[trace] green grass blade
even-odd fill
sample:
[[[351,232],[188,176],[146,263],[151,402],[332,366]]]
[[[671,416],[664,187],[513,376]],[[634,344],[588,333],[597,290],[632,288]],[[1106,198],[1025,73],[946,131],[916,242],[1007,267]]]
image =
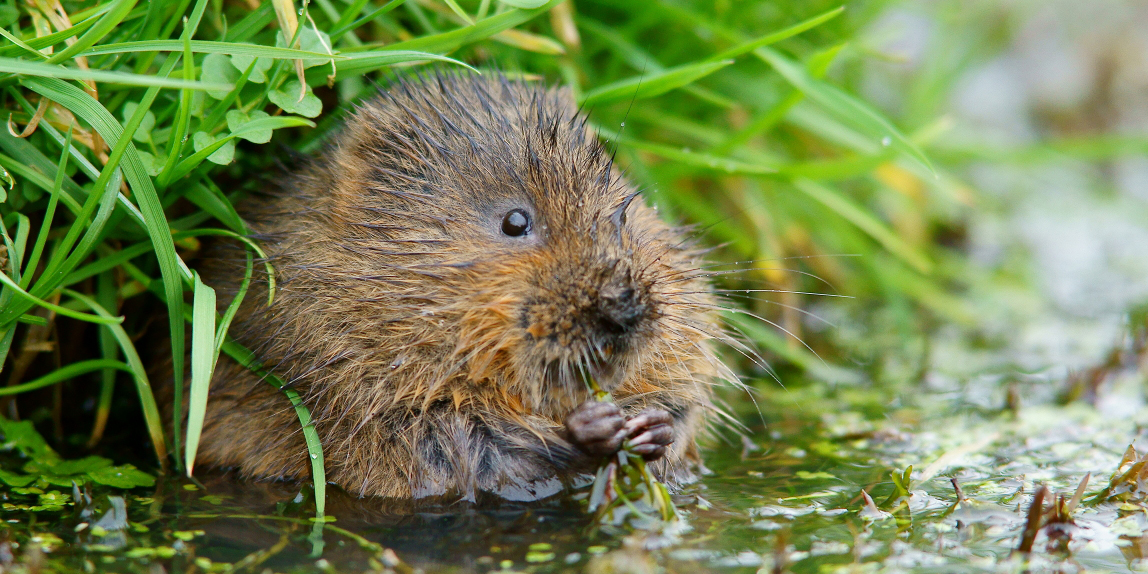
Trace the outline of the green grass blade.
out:
[[[117,369],[129,372],[134,372],[132,367],[120,361],[104,359],[92,359],[69,364],[41,377],[19,385],[0,387],[0,396],[10,396],[43,388],[95,371],[106,369]]]
[[[31,254],[26,262],[24,274],[20,282],[23,288],[27,288],[37,268],[51,230],[51,226],[59,200],[63,193],[63,181],[65,176],[68,156],[68,151],[72,141],[72,126],[69,126],[66,144],[60,158],[48,205],[43,217],[38,235]]]
[[[97,23],[102,15],[112,8],[112,2],[99,7],[98,11],[87,17],[69,28],[39,37],[25,39],[24,42],[26,46],[36,50],[40,50],[59,43],[83,33]],[[0,47],[0,57],[18,56],[25,50],[20,45]]]
[[[2,337],[0,337],[0,366],[6,364],[6,360],[10,351],[17,325],[13,324],[6,328]],[[4,304],[4,301],[0,299],[0,304]]]
[[[132,340],[120,324],[116,323],[106,325],[117,341],[133,376],[139,397],[149,435],[159,463],[163,468],[167,468],[167,456],[162,427],[162,422],[146,371]],[[80,302],[102,317],[112,318],[111,314],[93,299],[83,294],[66,288],[64,293]],[[106,365],[99,368],[108,368],[113,365]]]
[[[654,74],[631,77],[596,88],[585,93],[581,103],[585,105],[596,105],[621,100],[635,100],[653,97],[690,84],[733,63],[733,59],[717,62],[701,62],[670,68]]]
[[[473,26],[474,22],[470,15],[458,5],[456,0],[443,0],[452,11],[464,21],[467,26]]]
[[[253,273],[253,267],[254,259],[252,255],[252,249],[249,248],[246,255],[246,262],[244,278],[235,296],[219,321],[215,337],[215,357],[217,357],[223,345],[226,341],[229,328],[244,299],[249,288]],[[273,291],[273,282],[270,289]]]
[[[216,359],[215,342],[216,296],[214,289],[204,284],[197,272],[194,277],[192,319],[192,330],[189,395],[185,451],[185,467],[188,477],[192,474],[206,410],[209,389]],[[175,416],[181,416],[178,412]]]
[[[473,71],[478,71],[473,67],[459,60],[426,52],[403,50],[376,50],[378,51],[345,53],[348,59],[336,61],[337,68],[336,79],[342,79],[359,76],[394,64],[423,61],[432,61],[443,62],[461,66]],[[308,74],[310,81],[310,76],[318,75],[322,69],[316,68],[314,72]],[[326,77],[326,72],[322,71],[321,79]]]
[[[710,61],[730,59],[746,54],[758,48],[782,41],[816,27],[838,16],[844,11],[845,7],[841,6],[784,29],[744,43],[709,57]]]
[[[804,94],[795,88],[792,92],[762,112],[745,127],[729,136],[721,143],[712,148],[711,153],[724,154],[745,144],[752,138],[770,129],[783,119],[790,110],[804,100]],[[832,60],[845,45],[840,45],[817,54],[811,58],[807,65],[813,77],[820,79],[824,76]]]
[[[237,22],[227,30],[225,40],[229,42],[245,42],[276,19],[271,2],[262,2],[258,8],[249,12],[244,18]],[[198,20],[193,18],[193,21],[198,22]]]
[[[275,59],[289,59],[318,58],[326,60],[334,59],[338,62],[348,58],[346,54],[331,54],[256,44],[214,41],[192,40],[190,44],[192,53],[236,55],[242,55]],[[85,56],[147,52],[180,52],[184,50],[184,43],[179,40],[146,40],[108,44],[91,48],[80,55]]]
[[[70,60],[108,35],[125,19],[135,5],[137,0],[115,0],[110,3],[109,10],[73,43],[49,58],[47,63],[56,64]]]
[[[263,118],[249,122],[234,132],[218,140],[189,156],[179,163],[172,171],[170,177],[165,180],[169,182],[178,180],[189,173],[201,164],[212,154],[228,142],[242,135],[257,132],[261,130],[303,126],[314,127],[314,123],[306,119],[292,116]]]
[[[778,52],[766,47],[761,47],[753,51],[758,57],[767,63],[794,87],[819,104],[832,114],[840,121],[855,128],[874,140],[882,147],[891,147],[909,156],[932,172],[932,164],[922,151],[876,110],[840,89],[816,78],[803,66],[783,56]]]
[[[91,433],[87,445],[91,449],[102,439],[110,413],[116,380],[116,370],[109,368],[101,371],[101,388],[97,405]],[[109,273],[102,273],[97,280],[97,301],[106,309],[112,310],[117,308],[117,294],[113,276]],[[101,353],[105,360],[118,360],[118,347],[114,336],[108,329],[100,329],[98,334]]]
[[[796,179],[792,182],[797,189],[856,226],[884,247],[891,253],[923,274],[931,273],[932,265],[926,256],[906,242],[866,210],[846,197],[819,183],[806,179]]]
[[[349,9],[340,20],[334,24],[334,28],[329,34],[333,42],[337,42],[344,34],[361,26],[387,13],[403,4],[407,0],[391,0],[379,8],[376,9],[367,15],[351,22],[357,12]],[[361,0],[356,0],[355,5],[366,4]]]
[[[118,324],[123,321],[123,317],[103,317],[75,311],[43,300],[29,293],[20,287],[18,283],[9,277],[7,273],[0,271],[0,282],[19,298],[23,299],[33,305],[45,308],[67,317],[87,322],[102,324]]]
[[[308,410],[297,391],[286,386],[280,378],[266,370],[250,350],[233,340],[228,340],[222,347],[223,351],[239,363],[262,377],[264,381],[281,390],[292,403],[300,423],[311,463],[317,515],[321,519],[325,514],[325,488],[326,484],[324,459],[322,445]]]
[[[151,242],[143,242],[130,246],[118,251],[107,250],[101,252],[100,257],[91,263],[76,269],[67,275],[62,284],[68,286],[109,270],[152,251]],[[188,238],[208,235],[213,236],[225,236],[244,242],[261,257],[266,256],[251,239],[233,231],[220,229],[201,228],[193,230],[183,231],[173,234],[173,240],[177,241]],[[270,263],[266,263],[269,270]]]
[[[16,157],[26,158],[30,156],[34,159],[35,164],[47,169],[56,165],[43,154],[40,150],[28,143],[25,139],[17,138],[8,134],[4,130],[0,130],[0,145]],[[62,134],[49,122],[40,122],[39,130],[48,134],[58,145],[67,150],[82,172],[93,180],[99,178],[99,171],[76,145],[65,146],[66,135]],[[64,182],[64,190],[77,197],[86,196],[87,192],[74,182],[72,178],[65,175]],[[24,98],[21,92],[12,87],[8,92],[16,98],[29,114],[33,114],[34,106]],[[27,150],[27,153],[17,153],[17,149]]]
[[[45,63],[32,62],[10,58],[0,58],[0,73],[7,73],[25,76],[79,80],[92,80],[103,83],[137,86],[149,86],[183,89],[208,90],[226,90],[232,87],[227,84],[212,83],[179,79],[173,79],[151,74],[136,74],[127,72],[92,70],[84,70],[76,68],[68,68]]]
[[[0,166],[26,181],[35,185],[45,191],[51,193],[54,183],[43,174],[32,162],[28,161],[29,156],[25,155],[20,158],[0,154]],[[83,195],[83,190],[76,191],[72,189],[75,182],[68,183],[66,177],[65,182],[65,189],[70,193],[65,193],[60,199],[73,214],[79,214],[82,210],[82,206],[71,194]],[[0,129],[0,146],[2,146],[6,136],[17,139],[6,132],[6,130]],[[80,189],[76,185],[74,189]],[[38,151],[33,148],[34,153]]]
[[[653,154],[676,162],[681,165],[695,167],[710,171],[733,175],[765,175],[776,174],[779,170],[777,166],[754,163],[703,153],[690,151],[667,145],[621,137],[615,132],[599,129],[599,133],[606,139],[617,142],[629,148],[649,152]]]
[[[106,252],[101,252],[99,257],[94,261],[69,273],[62,282],[61,286],[69,286],[93,276],[106,272],[126,262],[151,252],[152,248],[150,242],[144,242],[113,252],[108,248]]]
[[[170,174],[176,165],[184,147],[192,144],[188,138],[191,118],[192,95],[190,89],[181,91],[176,121],[172,128],[168,143],[168,152],[160,177],[157,182],[160,188],[166,188],[168,179],[162,176]],[[184,24],[184,29],[181,35],[180,41],[183,47],[183,76],[185,81],[194,80],[196,68],[191,50],[191,41],[201,20],[207,4],[206,0],[198,0],[190,18]]]
[[[40,52],[17,37],[0,27],[0,35],[12,42],[16,45],[24,49],[26,53],[40,60],[46,60],[47,56]]]
[[[214,185],[209,185],[201,182],[192,186],[184,195],[186,199],[221,222],[234,232],[241,233],[246,233],[246,226],[230,202]]]
[[[508,29],[522,24],[547,11],[563,0],[550,0],[538,8],[527,10],[516,9],[479,21],[474,25],[450,31],[396,43],[388,46],[388,49],[440,53],[448,53],[464,45],[476,42]]]
[[[14,240],[9,237],[7,228],[0,220],[0,227],[3,231],[5,245],[12,272],[12,279],[19,281],[21,278],[21,268],[23,264],[24,253],[26,253],[27,238],[30,232],[30,219],[22,213],[17,212],[13,214],[17,220],[17,234]]]
[[[160,267],[168,309],[172,348],[173,374],[177,400],[182,388],[184,354],[183,299],[183,279],[191,280],[191,273],[176,253],[170,230],[156,191],[128,134],[124,137],[123,129],[102,105],[80,89],[59,80],[30,78],[25,81],[36,91],[64,106],[93,126],[114,149],[108,165],[113,167],[116,153],[122,154],[123,161],[119,163],[134,192],[147,226],[147,232],[152,241]],[[182,437],[177,433],[173,439],[177,444]],[[173,417],[173,421],[178,421],[180,417]],[[149,107],[141,104],[141,108]]]

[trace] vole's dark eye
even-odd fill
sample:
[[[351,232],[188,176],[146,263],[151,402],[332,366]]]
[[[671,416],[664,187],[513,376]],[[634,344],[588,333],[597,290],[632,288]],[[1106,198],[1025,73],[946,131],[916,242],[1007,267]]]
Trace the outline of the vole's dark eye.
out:
[[[517,237],[525,235],[530,231],[530,217],[523,209],[514,209],[506,213],[502,221],[501,229],[506,236]]]

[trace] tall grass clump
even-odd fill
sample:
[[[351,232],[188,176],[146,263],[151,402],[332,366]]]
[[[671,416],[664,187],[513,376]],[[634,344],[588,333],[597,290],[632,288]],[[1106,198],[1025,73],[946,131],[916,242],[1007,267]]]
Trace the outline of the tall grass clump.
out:
[[[847,41],[862,16],[831,2],[616,2],[540,0],[399,0],[89,1],[40,0],[0,5],[0,99],[10,118],[0,135],[0,167],[4,167],[2,290],[0,294],[0,349],[5,377],[6,417],[31,417],[67,436],[63,419],[92,421],[85,443],[98,446],[112,419],[119,382],[130,382],[158,466],[191,473],[211,372],[221,352],[281,383],[227,336],[227,328],[243,294],[217,314],[215,291],[194,272],[201,242],[215,235],[242,239],[248,248],[247,279],[261,256],[235,206],[278,170],[274,157],[316,151],[339,122],[341,107],[370,96],[387,75],[417,65],[472,66],[569,86],[629,175],[668,219],[696,225],[705,243],[715,244],[713,278],[729,301],[728,324],[775,362],[832,376],[803,334],[807,292],[875,297],[892,308],[927,308],[942,316],[960,315],[945,287],[946,272],[929,233],[934,201],[953,203],[960,189],[921,152],[936,131],[930,124],[908,134],[845,88],[849,79],[834,66],[859,54]],[[172,362],[174,412],[190,412],[165,427],[156,402],[146,359]],[[322,509],[323,458],[306,405],[287,387],[283,404],[294,404],[310,448],[320,513]],[[143,341],[169,341],[158,354]]]

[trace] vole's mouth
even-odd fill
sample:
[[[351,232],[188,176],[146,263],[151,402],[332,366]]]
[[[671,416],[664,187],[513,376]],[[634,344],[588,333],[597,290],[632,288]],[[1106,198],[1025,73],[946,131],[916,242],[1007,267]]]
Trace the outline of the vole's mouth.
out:
[[[592,358],[587,366],[587,375],[593,378],[604,390],[609,390],[617,386],[619,382],[617,379],[620,372],[615,363],[611,347],[606,347],[602,352],[602,356],[596,356]]]
[[[579,361],[557,360],[549,362],[545,369],[546,382],[553,388],[562,388],[574,393],[587,387],[587,377],[593,378],[603,390],[609,391],[617,387],[621,381],[622,370],[617,364],[615,352],[612,348],[606,348],[601,351]]]

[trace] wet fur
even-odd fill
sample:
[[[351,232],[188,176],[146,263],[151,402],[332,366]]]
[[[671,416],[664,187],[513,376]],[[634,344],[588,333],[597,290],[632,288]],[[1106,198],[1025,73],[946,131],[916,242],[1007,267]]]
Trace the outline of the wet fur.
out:
[[[732,377],[710,348],[720,331],[698,253],[679,231],[663,223],[620,175],[566,92],[510,80],[495,74],[441,73],[400,80],[357,109],[331,147],[266,198],[247,202],[245,214],[278,276],[274,303],[267,307],[266,277],[257,277],[231,332],[266,365],[299,392],[310,409],[323,444],[328,479],[354,493],[407,499],[431,496],[474,500],[485,491],[511,499],[539,499],[593,470],[599,464],[571,442],[563,421],[588,396],[579,372],[592,371],[629,415],[654,406],[674,415],[674,441],[653,468],[669,483],[688,481],[700,460],[695,440],[713,407],[711,385]],[[222,358],[212,384],[198,460],[202,463],[235,468],[251,477],[296,479],[309,475],[309,461],[295,413],[281,393],[231,361]],[[241,251],[221,249],[202,268],[206,283],[233,294],[242,275]],[[641,314],[634,327],[618,334],[602,327],[603,302],[619,301],[628,288],[627,310]],[[534,215],[532,233],[523,239],[500,233],[503,213],[524,206]]]

